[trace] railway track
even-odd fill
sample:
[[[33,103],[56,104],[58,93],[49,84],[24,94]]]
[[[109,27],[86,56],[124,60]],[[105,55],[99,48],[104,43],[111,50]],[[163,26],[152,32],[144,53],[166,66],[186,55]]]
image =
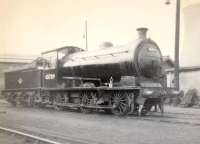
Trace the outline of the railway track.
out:
[[[200,121],[199,123],[200,118],[199,116],[195,114],[181,113],[180,112],[178,113],[165,112],[165,114],[163,115],[158,115],[160,114],[156,115],[155,114],[153,115],[149,114],[148,116],[144,117],[134,117],[130,116],[127,118],[132,119],[144,121],[148,121],[160,123],[162,123],[176,124],[185,125],[195,126],[200,126]]]
[[[10,128],[7,128],[7,126],[4,127],[0,126],[0,144],[3,142],[1,141],[2,135],[2,134],[6,136],[2,138],[5,139],[7,137],[8,141],[10,139],[15,139],[12,141],[14,142],[2,143],[5,144],[103,144],[103,143],[91,140],[89,140],[81,138],[69,136],[61,133],[55,132],[40,128],[33,127],[19,126],[15,126],[15,130]],[[15,142],[14,140],[16,140],[20,142]]]
[[[34,109],[14,108],[7,107],[0,110],[5,113],[0,114],[0,120],[1,126],[17,130],[26,133],[55,141],[62,143],[79,144],[89,144],[118,143],[123,143],[120,141],[126,141],[124,134],[126,134],[125,128],[127,128],[127,133],[131,133],[136,134],[136,137],[140,137],[137,131],[139,129],[138,131],[148,136],[145,140],[148,144],[148,140],[156,135],[147,133],[152,129],[154,131],[155,126],[161,134],[158,135],[168,135],[168,138],[174,140],[173,136],[175,133],[179,135],[180,139],[179,141],[182,141],[181,137],[186,137],[187,133],[192,135],[196,134],[194,138],[198,135],[197,130],[200,125],[200,119],[199,115],[192,110],[182,109],[177,111],[175,107],[174,111],[170,109],[163,116],[159,113],[154,114],[144,117],[128,116],[124,118],[116,117],[102,113],[91,115],[85,115],[81,113],[68,112],[66,113],[65,111],[55,112],[50,109]],[[115,134],[111,135],[110,133],[117,130],[118,125],[120,126],[119,129],[121,136]],[[32,142],[28,137],[26,141],[29,144],[36,143],[38,141]],[[101,123],[105,128],[105,134],[103,133]],[[75,122],[80,124],[70,126],[70,124]],[[1,136],[0,138],[0,144],[12,144],[8,143],[1,142]],[[91,126],[87,127],[88,121],[91,121]],[[90,134],[82,134],[82,130]],[[108,126],[113,123],[117,123],[115,124],[111,127]],[[129,139],[131,135],[127,134],[127,139]],[[98,138],[98,136],[105,137],[105,139]],[[114,136],[120,139],[115,140]],[[126,126],[130,124],[130,129]],[[172,130],[173,131],[173,135],[170,135]],[[55,119],[54,117],[59,117],[59,119]],[[39,120],[40,123],[34,122]],[[183,128],[185,133],[182,134]],[[12,116],[16,114],[16,118]],[[177,144],[179,140],[175,140]],[[79,120],[81,117],[83,120]],[[58,126],[62,124],[62,127]],[[45,123],[50,123],[50,125]],[[191,139],[190,139],[192,141],[196,141]],[[162,130],[166,130],[163,132]],[[136,138],[132,138],[133,140]],[[59,125],[56,124],[59,123]],[[1,135],[1,129],[0,134]]]
[[[0,143],[2,142],[6,144],[8,143],[9,144],[19,144],[17,143],[22,144],[63,144],[55,141],[54,141],[44,138],[36,136],[29,134],[19,131],[3,127],[0,127],[0,134],[2,138],[1,137]]]

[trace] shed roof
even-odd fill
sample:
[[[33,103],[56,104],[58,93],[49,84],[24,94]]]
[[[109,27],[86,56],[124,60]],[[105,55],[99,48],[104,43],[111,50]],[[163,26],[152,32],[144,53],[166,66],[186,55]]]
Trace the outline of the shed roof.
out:
[[[39,56],[33,55],[0,55],[0,63],[22,63],[27,64],[25,63],[30,63]]]

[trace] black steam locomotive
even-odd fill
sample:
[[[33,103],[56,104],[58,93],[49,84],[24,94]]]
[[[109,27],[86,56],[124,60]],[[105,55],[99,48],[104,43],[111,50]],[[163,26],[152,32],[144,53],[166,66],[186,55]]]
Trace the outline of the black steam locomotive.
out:
[[[131,113],[140,115],[144,115],[152,109],[152,107],[158,105],[163,113],[163,100],[167,97],[176,95],[177,91],[166,87],[166,76],[163,67],[163,61],[160,49],[153,40],[146,38],[147,28],[138,28],[139,38],[133,42],[126,45],[114,47],[115,46],[106,47],[96,51],[84,51],[77,47],[69,46],[42,53],[43,57],[36,60],[34,64],[36,65],[18,70],[7,72],[5,74],[5,89],[2,93],[10,103],[14,105],[21,104],[27,106],[40,106],[38,107],[52,106],[57,109],[70,108],[80,109],[82,112],[87,113],[97,110],[101,111],[110,112],[116,115],[125,115]]]

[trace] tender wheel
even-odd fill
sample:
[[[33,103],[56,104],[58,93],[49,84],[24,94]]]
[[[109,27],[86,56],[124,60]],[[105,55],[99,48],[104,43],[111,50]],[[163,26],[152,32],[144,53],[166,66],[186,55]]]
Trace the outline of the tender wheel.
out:
[[[116,92],[116,94],[115,92],[112,98],[112,107],[113,105],[112,113],[115,115],[119,116],[123,116],[127,114],[130,108],[129,105],[129,99],[127,94],[125,93]]]
[[[13,99],[9,101],[11,105],[11,106],[16,107],[17,105],[16,101],[17,100]]]
[[[16,96],[13,94],[11,94],[7,96],[6,99],[11,105],[11,106],[15,107],[16,105]]]
[[[82,97],[80,111],[84,113],[91,113],[92,111],[93,110],[84,106],[90,105],[91,100],[90,95],[88,92],[84,92],[82,93]]]
[[[24,106],[27,107],[33,107],[34,105],[34,100],[33,96],[29,95],[24,95]]]

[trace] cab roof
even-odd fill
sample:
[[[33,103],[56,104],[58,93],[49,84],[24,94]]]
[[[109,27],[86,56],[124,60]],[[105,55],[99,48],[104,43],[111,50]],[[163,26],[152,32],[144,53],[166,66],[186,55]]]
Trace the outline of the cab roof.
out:
[[[75,46],[66,46],[59,48],[46,51],[41,53],[43,55],[49,53],[54,52],[58,51],[56,52],[61,51],[67,49],[75,49],[81,51],[85,51],[83,49]]]

